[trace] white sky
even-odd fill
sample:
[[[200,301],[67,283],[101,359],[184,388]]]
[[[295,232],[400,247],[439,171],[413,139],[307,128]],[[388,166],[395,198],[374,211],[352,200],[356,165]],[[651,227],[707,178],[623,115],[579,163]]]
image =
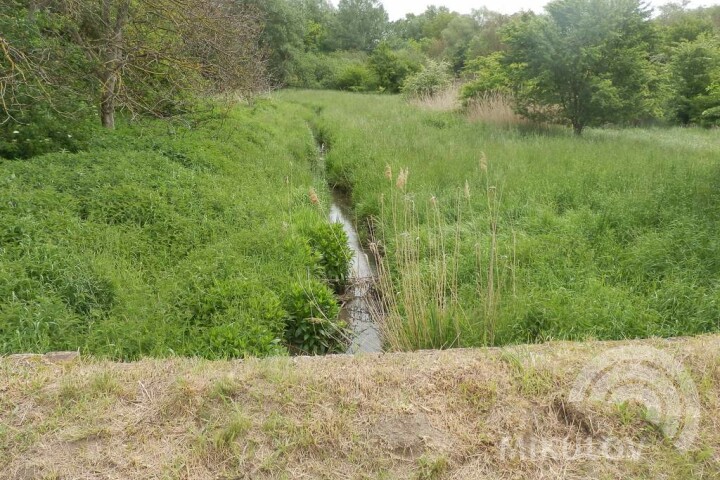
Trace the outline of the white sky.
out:
[[[471,10],[485,6],[491,10],[508,14],[517,12],[521,10],[532,10],[540,13],[549,0],[444,0],[428,1],[406,0],[381,0],[390,16],[391,20],[396,20],[402,18],[408,13],[420,14],[430,5],[445,6],[454,11],[462,13],[470,13]],[[720,0],[693,0],[689,3],[691,8],[718,4]],[[670,0],[651,0],[650,3],[656,7],[670,2]]]

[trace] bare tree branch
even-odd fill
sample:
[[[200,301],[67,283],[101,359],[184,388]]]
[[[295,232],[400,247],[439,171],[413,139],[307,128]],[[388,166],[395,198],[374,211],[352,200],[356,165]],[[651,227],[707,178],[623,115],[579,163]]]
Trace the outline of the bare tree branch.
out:
[[[251,94],[267,87],[265,73],[265,55],[257,42],[262,30],[259,13],[230,0],[29,0],[27,8],[29,21],[33,22],[41,13],[59,19],[60,28],[54,32],[43,32],[69,44],[84,55],[87,64],[67,62],[73,81],[67,83],[78,86],[78,95],[94,98],[103,125],[113,129],[116,110],[126,110],[134,114],[169,115],[187,110],[197,98],[224,93]],[[44,72],[43,64],[50,63],[42,51],[20,53],[4,38],[0,36],[0,105],[8,117],[17,106],[17,87],[31,84],[49,86],[53,84]]]

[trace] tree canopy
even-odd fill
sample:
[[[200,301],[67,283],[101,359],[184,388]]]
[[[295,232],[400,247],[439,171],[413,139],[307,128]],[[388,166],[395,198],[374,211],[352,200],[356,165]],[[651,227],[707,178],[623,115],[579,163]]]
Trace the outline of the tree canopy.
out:
[[[489,93],[498,94],[518,113],[532,119],[571,125],[578,134],[587,126],[609,123],[630,124],[649,121],[712,126],[720,122],[720,7],[690,9],[685,2],[660,6],[655,17],[639,0],[554,0],[539,14],[527,12],[505,15],[482,8],[465,15],[437,5],[391,23],[380,0],[272,0],[8,0],[4,0],[0,18],[0,133],[9,138],[17,125],[33,126],[50,144],[66,148],[70,142],[42,124],[58,118],[70,123],[96,115],[107,128],[115,125],[115,111],[171,117],[191,110],[200,100],[231,92],[246,95],[272,87],[328,88],[361,92],[399,93],[426,81],[427,73],[444,68],[460,82],[466,106]]]
[[[650,14],[638,0],[556,0],[546,5],[547,15],[537,16],[529,15],[506,30],[509,49],[506,59],[512,67],[512,79],[515,84],[520,111],[529,117],[567,120],[578,135],[588,125],[606,122],[625,121],[643,117],[651,107],[651,87],[654,75],[654,67],[650,59],[648,46],[651,41]]]
[[[379,0],[339,0],[336,18],[332,25],[333,35],[335,42],[335,48],[343,50],[358,50],[368,52],[372,51],[378,45],[385,35],[388,22],[388,14]]]

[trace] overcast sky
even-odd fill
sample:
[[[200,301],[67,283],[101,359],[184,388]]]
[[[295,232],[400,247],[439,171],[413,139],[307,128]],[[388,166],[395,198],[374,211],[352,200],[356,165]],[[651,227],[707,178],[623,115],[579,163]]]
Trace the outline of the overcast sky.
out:
[[[428,5],[442,5],[461,13],[469,13],[472,9],[476,9],[485,6],[491,10],[503,13],[514,13],[521,10],[532,10],[537,12],[541,12],[543,7],[549,1],[543,0],[438,0],[434,1],[402,0],[381,0],[393,21],[402,18],[408,13],[413,13],[418,14],[423,12]],[[720,0],[692,0],[690,6],[693,7],[705,6],[717,4]],[[669,3],[669,0],[651,0],[651,4],[657,6]],[[333,3],[337,4],[337,0]]]

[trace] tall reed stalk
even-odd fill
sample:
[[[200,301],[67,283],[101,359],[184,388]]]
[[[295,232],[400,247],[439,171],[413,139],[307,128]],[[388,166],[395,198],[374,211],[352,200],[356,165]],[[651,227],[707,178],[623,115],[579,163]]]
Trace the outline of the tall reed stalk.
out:
[[[460,84],[453,84],[447,88],[433,95],[425,95],[415,98],[410,101],[411,104],[428,110],[441,112],[454,111],[458,110],[461,106],[460,97]]]
[[[486,92],[481,96],[473,99],[468,102],[465,109],[468,119],[473,122],[480,122],[509,127],[520,125],[527,125],[530,123],[515,112],[513,98],[506,94],[499,92]]]
[[[371,246],[378,265],[378,295],[372,307],[374,317],[379,324],[387,349],[399,351],[463,347],[465,335],[477,330],[477,323],[481,323],[485,345],[494,343],[506,271],[511,271],[514,284],[514,268],[499,256],[499,232],[501,199],[496,187],[491,184],[486,158],[483,154],[480,161],[479,183],[483,192],[482,208],[476,208],[473,202],[470,181],[452,197],[453,206],[443,206],[436,196],[420,201],[407,191],[408,170],[402,170],[393,185],[392,169],[388,166],[385,171],[390,191],[381,197],[381,212],[376,228],[377,236]],[[478,241],[475,253],[477,266],[474,279],[477,298],[463,297],[460,292],[464,280],[461,276],[462,250],[464,236],[477,234],[487,242]],[[473,231],[468,225],[486,225],[481,232]]]

